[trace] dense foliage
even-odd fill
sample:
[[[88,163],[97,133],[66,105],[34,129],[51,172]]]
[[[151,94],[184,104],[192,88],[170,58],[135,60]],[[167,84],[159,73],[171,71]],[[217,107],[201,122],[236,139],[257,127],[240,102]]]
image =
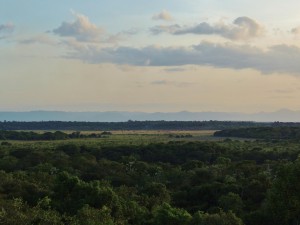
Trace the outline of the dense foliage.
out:
[[[235,141],[227,139],[220,142],[180,142],[158,143],[143,145],[97,145],[97,143],[78,144],[78,142],[44,142],[28,143],[4,142],[0,147],[0,224],[79,224],[90,225],[94,224],[113,225],[161,225],[287,225],[300,224],[300,162],[298,158],[300,151],[300,144],[295,141],[291,142],[283,141],[274,142],[262,141]]]
[[[245,138],[266,139],[299,139],[300,137],[300,126],[295,127],[289,126],[285,126],[283,127],[258,127],[246,128],[232,129],[228,129],[220,131],[215,132],[213,136],[220,137],[236,137]]]
[[[18,131],[10,131],[0,130],[0,140],[62,140],[80,138],[99,138],[104,137],[108,135],[111,135],[111,133],[106,131],[99,134],[94,133],[88,134],[83,134],[79,132],[73,132],[69,134],[60,131],[39,133],[31,131],[32,132]]]

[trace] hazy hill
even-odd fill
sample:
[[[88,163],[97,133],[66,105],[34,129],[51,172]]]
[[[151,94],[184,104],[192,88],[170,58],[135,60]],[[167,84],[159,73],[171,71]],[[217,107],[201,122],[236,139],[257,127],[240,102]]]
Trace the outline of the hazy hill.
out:
[[[74,112],[52,111],[40,111],[18,112],[0,112],[0,121],[75,121],[105,122],[119,122],[133,120],[143,121],[148,120],[154,121],[154,120],[177,121],[203,121],[208,120],[231,121],[247,121],[270,122],[276,121],[287,122],[300,122],[300,111],[293,111],[284,109],[274,112],[261,112],[252,114],[229,112],[188,112],[188,111],[164,113],[160,112],[151,113],[137,112],[123,112],[119,111],[103,112]]]

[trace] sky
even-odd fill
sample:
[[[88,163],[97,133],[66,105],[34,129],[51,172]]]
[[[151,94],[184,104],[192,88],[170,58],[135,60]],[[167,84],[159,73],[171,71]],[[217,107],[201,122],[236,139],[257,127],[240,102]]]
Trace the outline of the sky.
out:
[[[66,0],[62,1],[38,0],[0,0],[0,111],[60,110],[67,111],[126,111],[159,112],[191,111],[248,112],[276,111],[281,109],[300,110],[300,2],[296,0],[241,0],[184,0],[138,0],[115,0],[111,1],[97,0],[92,1]]]

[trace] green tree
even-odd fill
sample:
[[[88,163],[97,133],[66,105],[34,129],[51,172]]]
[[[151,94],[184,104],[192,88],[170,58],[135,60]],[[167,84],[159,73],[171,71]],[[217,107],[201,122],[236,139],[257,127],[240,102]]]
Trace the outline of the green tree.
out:
[[[267,201],[267,213],[271,215],[271,218],[274,225],[295,225],[300,224],[300,165],[300,161],[298,160],[294,163],[289,163],[280,167],[277,176],[271,189],[268,194]]]
[[[243,206],[243,202],[239,195],[231,192],[229,193],[221,196],[218,201],[219,202],[219,206],[226,212],[231,211],[238,215],[242,212]]]
[[[100,209],[96,209],[89,206],[90,205],[85,205],[78,211],[77,215],[72,218],[70,222],[70,225],[113,225],[115,224],[112,217],[111,216],[111,210],[105,206],[104,206]]]
[[[54,189],[53,203],[55,207],[61,212],[65,212],[70,214],[74,214],[85,205],[87,204],[98,209],[106,206],[113,210],[113,212],[116,216],[119,213],[120,209],[118,197],[108,183],[99,181],[85,182],[81,180],[76,176],[72,176],[65,172],[59,174]]]
[[[243,225],[243,223],[241,219],[239,218],[233,213],[231,211],[227,212],[220,211],[219,213],[211,214],[206,213],[199,211],[195,213],[192,220],[191,225]]]
[[[159,206],[154,210],[153,215],[154,216],[153,220],[151,224],[156,225],[189,225],[192,218],[192,217],[188,212],[183,209],[175,208],[174,208],[169,205],[170,204],[164,203],[160,206]]]

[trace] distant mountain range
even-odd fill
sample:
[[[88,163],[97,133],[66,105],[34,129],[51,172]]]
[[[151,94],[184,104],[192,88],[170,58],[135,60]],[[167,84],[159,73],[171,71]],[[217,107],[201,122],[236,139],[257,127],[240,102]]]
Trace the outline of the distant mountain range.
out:
[[[210,120],[227,121],[246,121],[269,122],[279,121],[282,122],[300,122],[300,111],[293,111],[285,109],[273,112],[262,112],[249,114],[245,113],[227,112],[190,112],[186,111],[165,113],[161,112],[150,113],[140,112],[126,112],[118,111],[96,112],[75,112],[53,111],[40,111],[18,112],[0,112],[0,121],[72,121],[104,122],[121,122],[130,120],[143,121],[155,121],[159,120],[172,121],[206,121]]]

